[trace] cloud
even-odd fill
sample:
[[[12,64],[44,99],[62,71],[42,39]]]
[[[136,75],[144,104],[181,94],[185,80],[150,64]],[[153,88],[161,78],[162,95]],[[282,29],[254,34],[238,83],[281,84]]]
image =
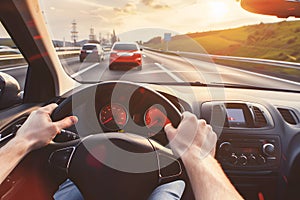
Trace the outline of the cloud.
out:
[[[136,4],[132,3],[133,2],[128,2],[124,7],[120,8],[121,7],[115,8],[114,7],[114,11],[118,12],[116,13],[119,14],[121,13],[126,14],[136,14],[137,8]]]
[[[142,3],[147,6],[155,9],[167,9],[171,7],[166,4],[160,3],[155,0],[141,0]]]

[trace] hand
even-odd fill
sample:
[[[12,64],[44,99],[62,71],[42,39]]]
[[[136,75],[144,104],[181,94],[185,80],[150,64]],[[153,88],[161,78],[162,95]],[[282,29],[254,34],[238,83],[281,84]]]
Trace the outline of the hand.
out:
[[[53,111],[58,105],[56,104],[50,104],[35,111],[31,113],[29,117],[17,132],[16,139],[24,140],[28,145],[29,151],[40,148],[49,144],[60,131],[65,128],[69,127],[73,125],[78,121],[77,117],[73,116],[67,117],[61,120],[56,122],[52,122],[50,116]]]
[[[176,130],[171,124],[165,125],[165,131],[170,142],[170,146],[174,152],[174,153],[183,158],[187,157],[191,154],[196,155],[201,159],[205,158],[206,156],[210,154],[214,156],[215,151],[215,147],[217,140],[217,135],[213,131],[211,126],[206,124],[206,120],[198,120],[194,114],[188,112],[183,113],[183,119]]]

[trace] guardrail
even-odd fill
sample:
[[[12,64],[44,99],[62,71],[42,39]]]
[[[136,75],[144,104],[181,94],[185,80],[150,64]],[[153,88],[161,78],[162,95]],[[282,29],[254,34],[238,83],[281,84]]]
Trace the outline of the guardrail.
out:
[[[190,52],[170,51],[163,51],[144,47],[144,49],[155,52],[160,53],[194,59],[209,62],[213,62],[217,64],[223,65],[236,68],[250,71],[258,73],[262,73],[268,75],[298,82],[300,82],[300,63],[273,60],[254,58],[239,57],[229,56],[214,55],[197,53]]]
[[[18,65],[26,64],[26,62],[24,58],[21,54],[11,54],[9,55],[0,55],[0,68],[3,68]],[[79,49],[77,48],[71,47],[69,48],[62,48],[60,49],[56,48],[57,55],[61,58],[66,58],[76,56],[79,54],[80,50],[80,47]]]

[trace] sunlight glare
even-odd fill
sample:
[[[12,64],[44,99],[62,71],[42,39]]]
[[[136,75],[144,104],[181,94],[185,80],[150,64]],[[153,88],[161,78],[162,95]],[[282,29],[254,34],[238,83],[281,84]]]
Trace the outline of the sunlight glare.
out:
[[[228,7],[224,2],[218,1],[210,1],[209,4],[210,10],[211,8],[211,13],[215,19],[220,19],[224,17],[229,11]]]

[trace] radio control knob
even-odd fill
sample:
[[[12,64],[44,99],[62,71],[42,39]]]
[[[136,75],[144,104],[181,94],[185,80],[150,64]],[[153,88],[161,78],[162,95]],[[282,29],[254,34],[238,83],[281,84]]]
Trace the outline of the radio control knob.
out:
[[[241,155],[238,159],[237,161],[239,165],[241,165],[245,166],[247,164],[248,160],[246,156],[245,155]]]
[[[219,147],[219,152],[222,157],[230,157],[230,155],[231,143],[229,142],[224,142],[220,144]]]
[[[258,155],[256,161],[257,159],[257,163],[260,164],[265,164],[266,162],[266,160],[262,155]]]
[[[231,147],[231,143],[229,142],[224,142],[219,145],[219,150],[224,151],[229,151]]]
[[[236,165],[238,162],[238,158],[233,152],[232,154],[229,158],[229,163],[232,163],[230,164]]]
[[[268,156],[273,156],[275,152],[275,148],[273,144],[269,143],[265,144],[263,146],[263,153]]]

